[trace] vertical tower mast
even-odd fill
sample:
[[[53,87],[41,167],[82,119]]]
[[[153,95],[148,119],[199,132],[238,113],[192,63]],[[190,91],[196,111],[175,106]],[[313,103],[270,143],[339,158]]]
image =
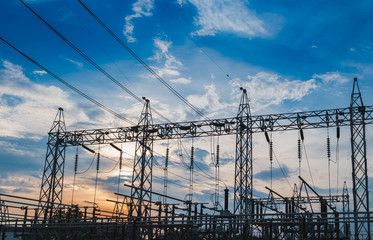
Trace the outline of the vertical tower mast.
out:
[[[351,134],[351,151],[353,190],[353,199],[355,219],[354,221],[355,231],[355,238],[360,240],[371,239],[370,234],[369,211],[369,202],[368,183],[367,168],[365,126],[365,107],[363,103],[358,83],[357,78],[354,78],[353,90],[351,96],[350,112],[351,120],[350,126]]]
[[[44,169],[41,186],[39,202],[39,216],[43,216],[45,219],[54,217],[53,215],[59,207],[62,202],[63,185],[64,169],[65,157],[66,145],[64,142],[63,134],[66,130],[64,118],[63,109],[59,108],[51,128],[48,139],[46,157]]]
[[[252,125],[250,109],[249,102],[247,95],[246,89],[241,88],[242,94],[238,112],[236,117],[240,124],[237,124],[236,143],[235,168],[234,200],[234,214],[251,214],[251,202],[253,191],[252,174],[253,176],[252,167]]]
[[[151,128],[153,124],[149,100],[144,98],[145,102],[138,125],[137,139],[136,143],[135,152],[133,172],[132,179],[131,200],[133,204],[136,216],[146,221],[150,218],[151,214],[151,201],[152,179],[153,150],[153,137],[152,137],[154,133]],[[151,232],[148,232],[145,228],[141,230],[141,238],[148,235],[151,239]]]

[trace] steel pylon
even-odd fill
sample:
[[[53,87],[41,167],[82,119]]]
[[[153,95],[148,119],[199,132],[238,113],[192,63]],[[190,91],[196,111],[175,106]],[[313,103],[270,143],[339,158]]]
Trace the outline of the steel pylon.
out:
[[[135,150],[134,164],[132,177],[131,200],[131,204],[133,208],[132,215],[143,221],[149,221],[151,216],[151,206],[152,176],[153,154],[153,137],[154,133],[151,129],[153,124],[151,110],[149,100],[145,98],[145,102],[138,125],[139,129],[137,133],[137,138]],[[142,239],[148,238],[152,239],[152,230],[144,227],[138,231],[138,233]]]
[[[59,108],[51,128],[48,135],[48,139],[46,156],[43,175],[42,180],[39,201],[38,212],[38,216],[45,218],[43,219],[53,218],[53,214],[55,214],[60,207],[62,200],[63,189],[64,169],[65,159],[66,145],[64,141],[63,135],[66,131],[63,110],[62,108]]]
[[[368,183],[367,168],[366,145],[365,116],[365,108],[358,83],[357,78],[354,78],[353,90],[351,96],[350,111],[351,121],[350,125],[351,135],[351,151],[353,190],[353,199],[355,219],[354,222],[355,239],[360,240],[371,239],[370,233],[369,212],[369,200]]]
[[[236,137],[235,171],[234,198],[234,214],[250,214],[252,210],[251,205],[251,201],[253,193],[253,185],[252,178],[253,174],[252,169],[252,125],[250,109],[249,102],[247,95],[246,89],[241,88],[242,94],[240,103],[237,115],[237,120],[240,122],[237,124]]]

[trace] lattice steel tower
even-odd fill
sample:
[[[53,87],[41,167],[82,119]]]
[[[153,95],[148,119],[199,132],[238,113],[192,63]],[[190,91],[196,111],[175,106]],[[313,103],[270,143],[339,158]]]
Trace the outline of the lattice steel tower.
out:
[[[354,223],[355,229],[355,239],[362,240],[371,239],[370,233],[369,212],[369,198],[368,185],[367,166],[366,147],[365,114],[365,107],[363,103],[361,94],[357,80],[357,78],[354,78],[353,90],[351,96],[350,112],[351,120],[350,126],[351,134],[352,170],[353,190],[353,199],[355,219]]]
[[[250,214],[252,210],[251,205],[251,201],[253,193],[253,184],[252,179],[253,175],[252,168],[252,125],[250,109],[249,102],[247,95],[246,89],[241,88],[242,94],[238,111],[237,116],[237,121],[239,121],[237,125],[236,134],[236,143],[235,166],[235,173],[234,196],[234,214]]]
[[[153,136],[156,131],[152,131],[152,127],[153,123],[152,118],[149,100],[144,98],[145,102],[137,128],[138,128],[133,171],[132,179],[131,200],[133,204],[134,214],[141,219],[146,221],[150,220],[151,212],[151,201],[152,179],[153,150]],[[144,238],[147,236],[151,239],[151,230],[141,229],[141,237]]]
[[[66,131],[63,110],[62,108],[59,108],[49,133],[45,163],[41,186],[38,210],[39,216],[45,217],[43,219],[52,218],[54,213],[58,210],[62,201],[63,187],[64,169],[65,157],[66,145],[64,141],[63,135]]]

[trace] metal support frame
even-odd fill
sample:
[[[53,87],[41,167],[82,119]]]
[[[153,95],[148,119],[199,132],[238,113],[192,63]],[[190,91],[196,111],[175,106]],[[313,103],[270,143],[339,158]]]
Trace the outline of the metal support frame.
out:
[[[251,116],[251,125],[253,133],[263,132],[266,128],[270,132],[295,130],[299,131],[299,125],[302,125],[302,130],[322,128],[326,128],[350,126],[350,107],[344,108],[322,110],[288,113]],[[147,128],[154,133],[150,136],[152,140],[159,140],[217,136],[232,135],[236,134],[241,121],[240,117],[226,118],[196,121],[154,124]],[[61,135],[68,146],[87,145],[96,145],[100,143],[96,140],[99,138],[101,144],[136,142],[139,131],[143,131],[144,126],[131,126],[127,127],[82,130],[68,131]],[[373,124],[373,106],[365,106],[365,124]],[[357,111],[359,107],[353,107],[352,110]]]
[[[0,226],[4,225],[8,225],[9,221],[9,214],[8,207],[2,199],[1,201],[1,195],[0,197]]]
[[[252,126],[250,109],[249,102],[247,95],[246,89],[242,89],[242,94],[238,112],[237,115],[237,119],[240,123],[235,126],[237,126],[236,133],[236,144],[235,167],[234,199],[234,214],[251,214],[252,209],[251,206],[251,201],[253,192],[252,171]]]
[[[51,128],[48,139],[46,157],[43,174],[40,193],[38,211],[40,217],[41,215],[44,219],[53,218],[53,214],[55,214],[59,208],[62,202],[64,171],[65,156],[66,148],[66,144],[63,136],[66,131],[63,110],[62,108],[59,108]]]
[[[354,221],[355,231],[355,239],[360,240],[371,239],[370,233],[369,212],[369,199],[368,184],[367,167],[366,146],[365,117],[366,113],[358,83],[356,78],[354,79],[353,90],[351,96],[350,112],[351,120],[350,124],[351,136],[351,153],[353,189],[353,198],[354,212],[356,216]],[[365,213],[359,217],[358,219],[358,213]]]
[[[149,100],[145,98],[145,103],[139,121],[138,126],[142,126],[142,130],[138,131],[136,139],[137,139],[135,150],[134,164],[132,178],[131,198],[131,202],[133,202],[134,212],[137,218],[147,221],[151,216],[151,204],[152,176],[153,154],[153,144],[151,127],[153,124]],[[152,231],[146,228],[141,228],[140,231],[141,238],[146,238],[146,235],[150,240],[152,237]]]
[[[213,136],[228,135],[236,134],[236,155],[234,201],[234,214],[250,214],[251,210],[250,203],[252,196],[252,134],[268,130],[273,131],[299,130],[299,125],[304,130],[308,129],[349,126],[351,131],[351,138],[353,193],[355,220],[355,239],[370,239],[368,181],[367,170],[365,124],[373,124],[373,106],[363,106],[360,90],[355,78],[353,88],[350,107],[344,108],[293,113],[251,116],[249,103],[246,92],[243,88],[242,96],[237,117],[231,118],[160,124],[153,124],[148,100],[146,100],[138,125],[130,127],[100,129],[73,131],[66,131],[63,116],[63,111],[60,107],[49,134],[48,145],[40,195],[39,216],[46,218],[52,218],[54,212],[62,201],[63,178],[65,157],[65,150],[66,146],[91,145],[98,144],[97,138],[102,144],[132,142],[136,142],[136,153],[134,164],[132,184],[137,188],[133,188],[131,194],[132,199],[136,199],[134,216],[145,218],[150,217],[150,204],[151,196],[147,190],[151,190],[152,182],[153,140],[174,139]]]
[[[241,216],[253,213],[253,203],[252,199],[253,191],[253,184],[252,179],[253,175],[252,168],[252,123],[249,102],[247,95],[246,89],[241,88],[242,94],[237,115],[236,134],[236,142],[235,165],[234,192],[234,206],[233,213]],[[245,219],[241,219],[241,224],[238,224],[238,230],[244,239],[252,236],[252,225],[248,224],[249,221],[246,216]],[[249,219],[253,217],[249,215]]]

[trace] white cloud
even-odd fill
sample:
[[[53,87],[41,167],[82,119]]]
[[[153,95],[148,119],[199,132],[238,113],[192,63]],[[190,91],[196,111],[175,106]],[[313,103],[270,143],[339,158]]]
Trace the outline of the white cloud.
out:
[[[313,89],[317,88],[315,79],[311,79],[307,81],[295,80],[291,81],[287,80],[276,74],[269,73],[263,72],[258,72],[257,74],[252,76],[250,75],[247,76],[248,81],[241,81],[238,79],[234,79],[230,81],[230,86],[237,88],[242,87],[246,89],[251,103],[252,103],[252,109],[254,112],[259,109],[265,108],[271,105],[277,105],[281,104],[285,100],[301,100],[305,96],[309,94]]]
[[[32,72],[34,73],[32,74],[41,75],[41,76],[47,74],[47,72],[43,70],[36,70]]]
[[[177,3],[181,6],[185,4],[186,4],[186,0],[177,0]]]
[[[58,107],[62,107],[70,113],[65,116],[66,123],[70,125],[80,122],[84,122],[88,123],[92,121],[88,116],[91,110],[98,108],[85,105],[83,109],[78,106],[65,91],[55,86],[48,86],[32,82],[24,73],[22,67],[5,60],[0,62],[0,117],[0,137],[26,138],[33,139],[41,139],[48,132]],[[110,117],[104,121],[113,120]]]
[[[198,15],[196,18],[196,24],[202,28],[192,33],[199,36],[214,35],[221,32],[231,33],[235,33],[245,37],[253,37],[269,35],[269,33],[265,26],[263,20],[259,19],[254,11],[248,9],[247,4],[243,1],[234,1],[224,0],[220,1],[206,0],[188,0],[197,7]]]
[[[0,127],[2,130],[0,134],[3,137],[10,137],[21,138],[25,137],[38,139],[48,131],[44,122],[46,119],[50,120],[51,111],[56,112],[58,106],[62,106],[71,107],[73,104],[68,100],[68,95],[59,88],[52,86],[46,86],[33,83],[24,75],[22,67],[15,65],[8,61],[2,61],[2,69],[0,69],[0,82],[2,87],[0,89],[0,101],[1,105],[0,118]]]
[[[67,58],[65,58],[65,59],[79,68],[82,68],[83,67],[83,63],[78,61]]]
[[[158,69],[158,75],[162,77],[165,76],[176,76],[180,75],[180,72],[179,71],[168,68],[161,68],[163,69]]]
[[[338,72],[328,72],[324,74],[315,74],[314,73],[313,78],[317,79],[321,79],[324,83],[333,83],[331,82],[340,83],[345,83],[351,81],[348,78],[344,77]]]
[[[7,152],[19,155],[25,155],[30,157],[34,157],[38,155],[37,154],[34,148],[32,151],[20,148],[18,145],[8,142],[4,141],[0,141],[0,150],[4,151],[2,152]]]
[[[190,79],[182,78],[183,77],[175,79],[170,80],[170,82],[182,84],[190,84],[191,82],[191,80]]]
[[[133,37],[134,26],[132,22],[133,19],[135,18],[148,17],[152,16],[152,11],[154,7],[154,0],[138,0],[132,5],[132,9],[134,13],[125,17],[125,24],[123,32],[126,37],[128,42],[135,42],[136,40],[137,39]]]
[[[204,87],[206,91],[206,93],[202,95],[191,95],[187,96],[187,100],[197,108],[201,110],[211,117],[221,113],[220,111],[228,106],[228,104],[224,102],[222,102],[220,97],[216,90],[216,88],[214,84],[209,84],[211,85],[205,85]]]
[[[8,61],[2,61],[3,68],[0,73],[1,73],[5,76],[8,81],[14,81],[27,82],[29,81],[27,77],[25,76],[23,72],[23,68],[21,66],[15,65]]]
[[[161,51],[163,53],[167,53],[169,48],[172,44],[172,42],[167,41],[163,41],[159,39],[154,39],[154,43],[156,47],[158,47]]]
[[[160,39],[156,38],[154,39],[154,43],[155,47],[159,50],[155,50],[155,56],[151,59],[154,59],[158,61],[159,62],[163,59],[165,59],[165,66],[167,67],[178,66],[182,66],[182,64],[176,57],[169,53],[169,48],[171,47],[172,43],[171,41],[164,41]]]
[[[154,56],[151,57],[150,60],[155,60],[160,63],[160,62],[164,61],[164,66],[161,68],[155,68],[158,69],[158,75],[162,77],[165,76],[177,76],[181,73],[177,70],[184,65],[174,56],[170,53],[169,54],[169,49],[172,45],[172,41],[166,41],[156,38],[154,40],[154,45],[156,48],[154,51]]]

